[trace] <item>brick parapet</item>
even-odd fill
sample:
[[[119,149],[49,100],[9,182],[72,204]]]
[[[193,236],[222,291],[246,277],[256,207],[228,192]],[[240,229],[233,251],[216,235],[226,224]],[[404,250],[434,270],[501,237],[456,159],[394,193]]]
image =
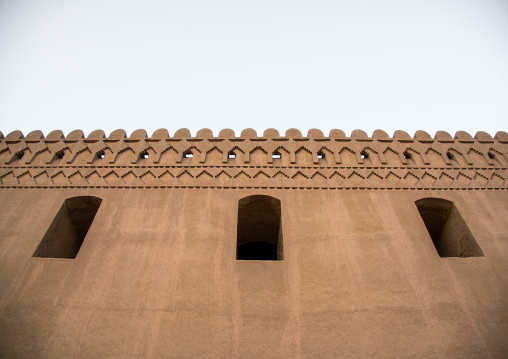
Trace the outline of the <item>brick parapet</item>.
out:
[[[454,137],[440,130],[434,137],[423,131],[417,131],[413,137],[402,131],[396,131],[391,138],[385,131],[376,130],[370,138],[364,131],[356,130],[348,137],[341,130],[332,130],[326,138],[321,130],[311,129],[304,138],[299,130],[289,129],[282,137],[276,129],[267,129],[260,138],[253,129],[245,129],[238,138],[231,129],[222,130],[216,138],[210,129],[201,129],[193,138],[188,129],[180,129],[171,137],[166,129],[159,129],[149,138],[145,130],[136,130],[128,138],[124,130],[115,130],[107,138],[103,130],[95,130],[86,138],[81,130],[74,131],[65,137],[61,130],[53,131],[45,137],[41,131],[30,132],[25,138],[19,130],[4,136],[0,131],[0,187],[53,187],[158,188],[173,187],[240,188],[317,188],[340,189],[508,189],[508,133],[499,132],[493,137],[484,132],[477,132],[474,137],[463,131],[457,132]]]

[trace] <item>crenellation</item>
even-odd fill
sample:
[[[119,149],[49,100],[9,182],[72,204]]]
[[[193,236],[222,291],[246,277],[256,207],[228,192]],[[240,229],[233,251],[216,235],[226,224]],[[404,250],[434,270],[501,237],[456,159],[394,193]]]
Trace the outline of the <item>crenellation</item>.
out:
[[[438,131],[433,138],[425,131],[417,131],[413,139],[405,131],[396,131],[391,139],[383,130],[375,130],[371,138],[362,130],[354,130],[349,138],[341,130],[332,130],[327,138],[321,130],[311,129],[304,138],[298,129],[289,129],[283,138],[276,129],[267,129],[260,138],[254,129],[243,130],[241,137],[235,137],[234,131],[226,129],[219,132],[219,137],[214,137],[211,129],[202,129],[192,138],[188,129],[179,129],[171,139],[166,129],[159,129],[149,138],[145,130],[136,130],[128,138],[124,129],[117,129],[106,138],[103,130],[95,130],[86,138],[81,130],[72,131],[66,138],[60,130],[52,131],[46,139],[41,131],[32,131],[24,138],[22,131],[13,131],[0,141],[0,174],[3,186],[75,186],[86,181],[88,186],[123,186],[133,182],[138,186],[167,186],[169,182],[159,179],[165,176],[175,176],[181,185],[181,176],[188,177],[184,183],[189,184],[201,173],[200,180],[192,185],[198,187],[206,182],[207,186],[221,186],[224,181],[220,176],[229,177],[231,187],[248,187],[256,184],[250,180],[272,181],[279,175],[284,187],[291,188],[295,178],[305,178],[306,183],[319,185],[320,189],[337,186],[332,177],[340,175],[343,188],[363,186],[377,188],[387,188],[395,184],[403,189],[406,182],[424,188],[468,188],[482,186],[486,188],[504,188],[508,161],[508,133],[499,131],[494,138],[484,132],[478,131],[474,138],[466,132],[458,131],[453,138],[448,132]],[[170,167],[181,168],[186,172],[171,173],[163,171]],[[140,179],[144,174],[136,174],[135,168],[145,168],[145,180]],[[121,167],[132,168],[131,174],[120,171]],[[413,176],[418,182],[407,181],[408,176]],[[257,173],[251,173],[250,168],[258,168]],[[357,177],[370,180],[361,182]],[[245,180],[241,179],[241,172],[245,174]],[[132,179],[126,182],[124,176]],[[476,174],[468,174],[472,169]],[[218,169],[216,174],[212,168]]]
[[[93,142],[106,138],[105,133],[103,130],[97,129],[99,130],[92,131],[88,136],[85,141],[92,142]]]
[[[197,138],[211,138],[213,137],[213,133],[212,130],[208,129],[209,128],[204,128],[199,130],[196,135]]]
[[[118,129],[111,132],[107,139],[107,141],[118,141],[127,138],[127,135],[125,130],[123,129]]]
[[[84,139],[84,134],[82,130],[81,130],[78,129],[71,132],[65,137],[64,141],[67,142],[76,142],[82,139]]]
[[[222,138],[234,138],[235,136],[235,132],[231,129],[224,129],[219,132],[219,137]]]
[[[31,132],[26,136],[25,141],[28,142],[39,142],[39,141],[44,139],[44,136],[41,130],[36,130]]]
[[[407,132],[400,130],[396,130],[394,133],[393,138],[399,141],[400,142],[413,142],[414,140]]]
[[[467,143],[471,143],[474,142],[474,138],[468,133],[464,131],[457,131],[454,137],[454,139],[458,139],[461,142]]]
[[[297,139],[302,138],[302,135],[300,130],[293,128],[291,128],[287,130],[285,134],[285,137],[292,139]]]
[[[241,135],[240,137],[248,139],[254,139],[258,137],[257,134],[257,133],[254,129],[250,128],[246,128],[248,129],[244,129],[241,133]]]
[[[16,142],[22,139],[24,139],[24,136],[22,132],[18,130],[16,130],[10,133],[5,137],[5,141],[10,142]]]
[[[351,134],[351,138],[358,141],[371,141],[372,139],[373,138],[369,138],[366,132],[362,130],[356,129],[357,130],[353,130]]]
[[[57,142],[64,140],[65,138],[63,131],[59,130],[54,130],[49,133],[45,140],[46,143],[50,143]]]
[[[137,129],[139,130],[135,130],[131,135],[128,140],[139,140],[148,138],[146,130],[142,129]]]
[[[424,131],[420,130],[417,130],[415,134],[414,139],[420,142],[425,143],[430,143],[434,141],[430,135],[430,134]]]
[[[316,139],[323,139],[324,137],[324,135],[322,131],[318,129],[310,129],[307,134],[308,139],[309,138]]]
[[[495,134],[494,138],[502,143],[508,143],[508,133],[503,131],[499,131]]]
[[[337,141],[343,140],[347,140],[347,137],[344,131],[337,129],[332,129],[329,134],[329,137],[334,139]]]
[[[177,139],[190,138],[191,136],[190,130],[189,130],[185,128],[180,128],[182,129],[177,130],[174,135],[174,138]]]
[[[491,135],[483,131],[478,131],[475,135],[475,139],[479,140],[480,143],[490,143],[494,142],[494,140]]]
[[[163,128],[162,128],[155,131],[154,132],[151,137],[151,139],[156,140],[161,140],[169,137],[169,133],[167,129]]]
[[[454,140],[448,132],[442,131],[437,131],[434,137],[434,139],[439,141],[440,142],[454,142]]]
[[[390,138],[387,132],[386,132],[382,130],[378,129],[373,132],[372,138],[378,141],[385,142],[391,142],[394,140]]]
[[[280,136],[279,131],[273,128],[268,128],[270,129],[266,129],[263,133],[263,137],[268,138],[279,138]]]

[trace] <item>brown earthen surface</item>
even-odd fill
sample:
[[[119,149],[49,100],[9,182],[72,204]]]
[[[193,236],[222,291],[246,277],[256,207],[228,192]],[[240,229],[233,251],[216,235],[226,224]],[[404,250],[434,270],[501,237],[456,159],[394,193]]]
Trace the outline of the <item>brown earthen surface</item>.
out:
[[[508,134],[499,131],[494,138],[480,131],[474,137],[459,131],[454,137],[439,131],[434,138],[419,130],[414,138],[399,130],[391,137],[379,130],[371,137],[359,130],[348,137],[334,129],[327,138],[320,130],[310,130],[306,138],[297,130],[289,130],[283,138],[276,130],[267,130],[262,137],[247,129],[238,137],[230,130],[223,130],[216,138],[206,129],[189,138],[189,130],[180,130],[171,138],[163,128],[147,139],[145,131],[136,131],[129,137],[120,129],[107,137],[99,130],[84,138],[78,130],[64,138],[61,132],[20,134],[0,135],[0,358],[507,358],[508,348]],[[252,195],[270,196],[280,201],[281,260],[260,261],[237,260],[237,227],[240,200]],[[103,200],[75,258],[45,258],[33,256],[67,199],[86,195]],[[479,246],[481,255],[468,257],[440,257],[415,202],[428,198],[441,198],[453,203],[442,231],[446,239],[458,233]]]

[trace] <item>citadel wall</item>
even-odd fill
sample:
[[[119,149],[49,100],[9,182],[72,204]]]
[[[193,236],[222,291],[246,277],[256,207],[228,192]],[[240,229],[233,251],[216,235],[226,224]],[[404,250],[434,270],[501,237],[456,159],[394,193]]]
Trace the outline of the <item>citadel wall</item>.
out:
[[[259,138],[253,129],[244,130],[238,138],[231,130],[222,130],[216,138],[205,128],[194,137],[184,128],[171,137],[163,128],[149,137],[143,129],[128,136],[120,129],[106,137],[103,131],[95,131],[85,138],[80,130],[65,136],[58,130],[45,136],[38,130],[25,136],[17,130],[0,139],[0,354],[10,358],[94,358],[198,358],[342,358],[377,357],[505,358],[507,353],[508,311],[508,134],[500,131],[496,135],[438,132],[434,138],[420,130],[412,137],[400,130],[391,137],[379,129],[371,137],[356,129],[349,138],[340,130],[332,130],[327,138],[320,130],[310,130],[306,137],[293,128],[283,136],[271,128]],[[280,200],[281,260],[263,261],[237,260],[237,228],[240,200],[261,194]],[[66,199],[88,195],[102,200],[76,258],[45,258],[34,255]],[[481,250],[472,256],[440,256],[416,203],[429,198],[448,200],[462,221],[458,232],[468,231]]]

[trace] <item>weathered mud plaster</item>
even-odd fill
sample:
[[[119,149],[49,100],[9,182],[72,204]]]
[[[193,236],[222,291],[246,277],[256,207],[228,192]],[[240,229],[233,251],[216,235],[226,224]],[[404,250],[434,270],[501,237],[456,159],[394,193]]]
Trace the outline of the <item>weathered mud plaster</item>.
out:
[[[122,129],[108,135],[98,129],[85,138],[79,129],[65,137],[58,129],[45,136],[42,132],[0,134],[0,350],[0,358],[505,358],[508,353],[508,133],[499,131],[496,135],[438,132],[434,137],[420,130],[413,136],[398,130],[391,136],[379,129],[371,136],[357,129],[349,136],[337,129],[326,135],[314,128],[305,137],[294,128],[283,135],[271,128],[260,136],[250,128],[238,135],[226,128],[216,136],[205,128],[192,137],[187,129],[180,129],[172,136],[163,128],[149,136],[141,129],[128,136]],[[237,260],[239,246],[249,241],[248,233],[238,236],[239,204],[250,196],[272,204],[277,217],[266,231],[273,233],[274,260]],[[243,212],[246,231],[263,225],[262,219],[250,221],[251,212]],[[60,247],[58,237],[76,235],[76,239]],[[86,227],[79,221],[86,216]]]

